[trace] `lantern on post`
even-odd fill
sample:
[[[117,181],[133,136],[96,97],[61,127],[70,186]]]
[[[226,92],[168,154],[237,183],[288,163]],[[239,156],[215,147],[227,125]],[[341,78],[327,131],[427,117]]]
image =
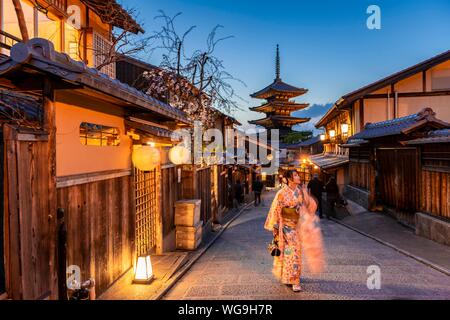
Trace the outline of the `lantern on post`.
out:
[[[141,146],[135,146],[133,151],[132,158],[133,165],[138,169],[145,172],[151,171],[155,169],[160,162],[160,154],[158,149],[154,147],[148,145],[144,146],[140,145]]]
[[[154,277],[153,272],[150,255],[147,255],[143,256],[139,256],[137,259],[133,283],[138,284],[148,284],[152,281]]]

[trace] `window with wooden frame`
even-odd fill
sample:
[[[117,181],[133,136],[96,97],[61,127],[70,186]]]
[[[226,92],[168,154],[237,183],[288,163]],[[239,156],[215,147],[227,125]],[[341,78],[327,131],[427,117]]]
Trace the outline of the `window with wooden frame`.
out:
[[[82,145],[89,146],[100,146],[104,147],[109,146],[120,146],[120,132],[118,128],[96,124],[84,122],[80,126],[79,131],[80,141]]]

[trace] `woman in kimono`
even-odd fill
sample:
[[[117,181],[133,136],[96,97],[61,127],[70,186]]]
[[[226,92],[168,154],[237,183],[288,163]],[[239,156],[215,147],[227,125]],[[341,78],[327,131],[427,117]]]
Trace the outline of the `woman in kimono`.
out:
[[[313,273],[320,273],[324,267],[324,263],[322,245],[322,240],[320,228],[316,224],[318,220],[316,215],[317,205],[315,201],[309,194],[305,186],[300,186],[300,177],[295,169],[287,172],[286,177],[288,184],[276,194],[264,226],[266,230],[273,232],[274,239],[278,244],[280,255],[274,257],[273,273],[283,284],[292,285],[293,292],[298,292],[302,290],[300,283],[300,278],[302,270],[302,254],[305,254],[309,269]]]

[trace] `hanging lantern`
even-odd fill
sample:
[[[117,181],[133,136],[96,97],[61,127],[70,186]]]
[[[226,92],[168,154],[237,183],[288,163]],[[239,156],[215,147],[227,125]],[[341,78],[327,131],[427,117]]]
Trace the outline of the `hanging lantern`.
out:
[[[160,162],[160,154],[158,149],[150,146],[135,146],[132,156],[132,161],[134,166],[138,169],[145,172],[154,170]]]
[[[347,123],[343,123],[342,125],[341,123],[341,132],[344,134],[342,135],[347,135],[349,132],[349,125]]]
[[[272,154],[268,154],[267,156],[267,160],[272,161],[273,159],[273,155]]]
[[[329,133],[330,138],[333,139],[334,139],[336,135],[336,131],[334,130],[330,130]]]
[[[191,157],[191,155],[188,149],[184,147],[180,146],[176,146],[172,148],[171,148],[169,152],[169,158],[172,163],[176,165],[179,165],[186,164],[190,163]]]
[[[145,255],[147,256],[138,256],[137,261],[135,269],[135,273],[133,283],[140,284],[149,284],[153,279],[153,273],[150,255]]]
[[[320,136],[320,140],[323,141],[327,140],[326,139],[326,135],[325,134],[321,134]]]

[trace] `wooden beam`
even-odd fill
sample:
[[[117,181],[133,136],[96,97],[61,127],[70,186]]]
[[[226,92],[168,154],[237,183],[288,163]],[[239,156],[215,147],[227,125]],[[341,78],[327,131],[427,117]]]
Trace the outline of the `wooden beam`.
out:
[[[132,175],[132,169],[124,169],[122,170],[112,170],[108,171],[91,173],[74,175],[61,177],[57,177],[57,188],[62,188],[89,183],[113,179]]]
[[[47,275],[49,283],[49,288],[51,292],[50,299],[58,299],[58,284],[57,261],[57,205],[56,182],[56,119],[55,96],[55,92],[53,82],[48,77],[44,79],[43,94],[43,128],[48,134],[47,150],[48,160],[48,170],[47,172],[49,176],[48,183],[48,190],[43,190],[43,192],[47,192],[48,202],[48,220],[49,234],[45,236],[50,238],[49,274]],[[58,275],[62,277],[66,275]]]
[[[442,90],[440,91],[417,92],[397,92],[398,96],[403,98],[408,97],[421,97],[442,96],[446,96],[450,95],[450,90]],[[364,97],[364,99],[384,99],[388,98],[388,94],[372,94]],[[394,90],[393,93],[395,93]]]
[[[363,130],[365,125],[364,120],[364,99],[360,99],[359,109],[360,123],[360,131],[362,131]]]
[[[427,79],[426,74],[427,70],[424,70],[422,73],[422,80],[423,92],[427,92]]]

